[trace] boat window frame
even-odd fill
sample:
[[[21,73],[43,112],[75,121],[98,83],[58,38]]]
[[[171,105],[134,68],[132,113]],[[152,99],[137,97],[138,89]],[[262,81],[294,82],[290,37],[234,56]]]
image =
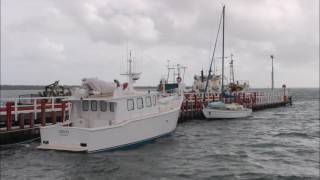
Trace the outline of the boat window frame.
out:
[[[110,112],[115,112],[115,104],[117,103],[113,102],[109,102],[108,105],[109,103],[109,108]]]
[[[128,99],[127,100],[127,110],[129,111],[133,111],[134,109],[134,99],[130,99],[132,98]],[[132,101],[132,108],[129,109],[129,102]]]
[[[108,103],[106,101],[100,100],[99,103],[100,111],[102,112],[106,112],[108,109]]]
[[[142,97],[138,97],[137,100],[137,109],[143,109],[144,108],[143,99]],[[141,100],[141,104],[139,104],[139,100]],[[140,107],[140,105],[141,105],[141,106]]]
[[[83,100],[82,103],[82,111],[89,111],[89,105],[90,107],[89,103],[90,104],[89,101],[90,100]],[[85,107],[86,107],[86,108],[85,109]]]
[[[151,96],[147,96],[145,97],[146,107],[151,107],[152,105],[152,101]],[[149,104],[147,103],[149,102]],[[148,100],[149,98],[149,101]]]
[[[93,111],[97,111],[98,109],[98,101],[96,100],[91,100],[90,107],[92,112]],[[94,105],[95,103],[95,107],[94,109]]]

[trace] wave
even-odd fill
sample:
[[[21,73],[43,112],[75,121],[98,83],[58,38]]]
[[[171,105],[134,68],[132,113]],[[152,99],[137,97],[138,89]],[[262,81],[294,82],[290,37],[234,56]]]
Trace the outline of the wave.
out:
[[[315,180],[319,178],[320,177],[315,176],[311,176],[297,175],[285,175],[273,174],[259,173],[255,173],[249,172],[247,173],[243,173],[238,175],[238,178],[243,179],[252,179],[267,180],[271,179],[284,180],[296,180],[315,179]]]
[[[308,134],[304,133],[296,132],[290,132],[288,133],[279,133],[275,135],[272,136],[277,137],[295,137],[310,138],[314,138]]]

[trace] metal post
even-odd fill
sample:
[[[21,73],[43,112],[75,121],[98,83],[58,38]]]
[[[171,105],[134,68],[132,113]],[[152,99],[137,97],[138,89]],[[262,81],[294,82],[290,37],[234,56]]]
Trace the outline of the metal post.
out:
[[[34,119],[37,119],[37,100],[35,99],[33,99],[34,111]]]
[[[14,104],[14,109],[15,115],[14,113],[15,117],[15,121],[18,121],[18,100],[16,97]]]
[[[66,102],[63,101],[62,103],[61,112],[61,122],[64,122],[65,120],[65,114]]]
[[[272,85],[271,83],[272,87],[272,90],[274,90],[274,71],[273,62],[274,56],[272,55],[270,56],[272,60],[272,70],[271,75],[272,83],[271,81]]]

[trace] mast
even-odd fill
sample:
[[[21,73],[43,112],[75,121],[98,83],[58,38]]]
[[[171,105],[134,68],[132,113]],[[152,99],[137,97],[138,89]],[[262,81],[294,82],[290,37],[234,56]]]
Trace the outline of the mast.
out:
[[[234,76],[233,61],[233,54],[231,54],[230,57],[231,57],[230,66],[230,83],[234,83]]]
[[[205,102],[205,98],[207,91],[209,79],[211,75],[212,69],[212,64],[214,60],[214,57],[217,43],[220,31],[221,23],[222,19],[222,15],[221,13],[219,24],[218,30],[215,42],[213,51],[211,61],[209,67],[208,75],[207,75],[205,88],[203,98],[203,102]]]
[[[128,74],[130,74],[131,76],[132,72],[132,56],[131,51],[130,49],[129,56],[130,58],[128,60],[129,65],[128,63],[129,67]]]
[[[134,72],[134,70],[132,66],[133,61],[131,49],[129,53],[129,58],[127,58],[127,72],[125,73],[120,74],[120,75],[124,75],[128,77],[129,89],[132,89],[133,87],[133,83],[140,78],[141,73],[138,73]]]
[[[221,92],[223,92],[224,88],[224,37],[225,21],[225,4],[223,7],[222,17],[223,21],[222,28],[222,81],[221,88]]]
[[[167,75],[167,80],[166,80],[168,84],[169,80],[170,70],[170,60],[167,60],[168,65],[167,66],[168,70]]]

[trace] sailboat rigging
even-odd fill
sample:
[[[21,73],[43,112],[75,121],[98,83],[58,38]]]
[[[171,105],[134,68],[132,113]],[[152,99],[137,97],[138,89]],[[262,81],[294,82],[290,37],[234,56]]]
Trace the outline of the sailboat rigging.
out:
[[[223,17],[223,12],[220,17],[219,25],[217,34],[215,42],[212,56],[211,61],[209,67],[208,76],[206,82],[204,93],[203,98],[203,102],[205,101],[205,97],[208,89],[208,85],[209,81],[212,71],[212,64],[214,60],[215,53],[218,39],[221,26],[222,19]]]
[[[225,17],[225,6],[223,6],[222,14],[220,18],[220,21],[217,35],[211,61],[210,64],[208,75],[208,77],[211,76],[211,68],[215,53],[217,43],[219,35],[221,24],[222,22],[222,67],[221,76],[222,80],[221,85],[221,97],[220,101],[208,103],[208,107],[205,107],[205,96],[207,92],[208,82],[209,77],[207,80],[205,90],[203,98],[203,107],[202,111],[205,117],[209,119],[215,119],[220,118],[218,119],[238,118],[245,117],[249,116],[252,112],[252,109],[245,108],[245,107],[239,104],[233,103],[229,104],[225,104],[223,101],[226,97],[224,87],[224,58],[225,60],[224,51],[224,45]]]

